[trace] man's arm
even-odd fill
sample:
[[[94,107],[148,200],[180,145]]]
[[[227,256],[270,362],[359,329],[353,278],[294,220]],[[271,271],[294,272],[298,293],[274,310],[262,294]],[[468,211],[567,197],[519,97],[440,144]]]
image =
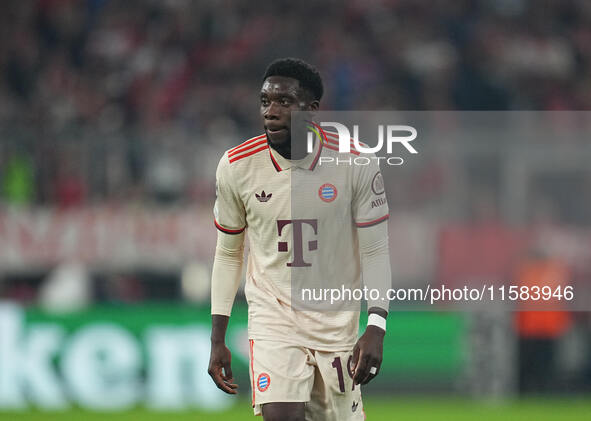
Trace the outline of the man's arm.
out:
[[[362,273],[365,286],[369,289],[375,289],[379,291],[379,299],[375,301],[368,301],[368,318],[377,320],[384,328],[369,323],[364,333],[355,346],[352,360],[354,376],[353,381],[357,384],[366,384],[378,374],[381,366],[383,353],[383,339],[385,335],[385,320],[387,316],[389,305],[386,294],[391,285],[391,271],[389,257],[387,223],[386,221],[376,225],[357,229],[358,234]]]
[[[225,343],[226,331],[234,300],[241,280],[244,245],[244,232],[237,234],[229,234],[219,231],[212,275],[211,298],[212,327],[211,338],[211,352],[208,372],[219,389],[230,394],[236,394],[237,385],[233,383],[233,377],[231,367],[231,353]]]

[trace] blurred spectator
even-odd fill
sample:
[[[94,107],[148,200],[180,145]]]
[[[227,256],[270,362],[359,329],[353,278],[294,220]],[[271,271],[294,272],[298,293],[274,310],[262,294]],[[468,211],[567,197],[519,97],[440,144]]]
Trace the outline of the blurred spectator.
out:
[[[178,161],[174,155],[165,152],[157,155],[148,167],[147,178],[149,189],[157,203],[162,204],[168,204],[176,202],[181,198],[185,188],[185,173],[182,164]]]
[[[566,311],[557,311],[560,301],[556,299],[552,299],[545,302],[550,303],[552,311],[521,311],[516,313],[516,325],[519,338],[519,391],[525,393],[554,392],[557,384],[557,350],[558,342],[568,331],[572,324],[572,315]],[[543,288],[549,286],[553,294],[558,287],[567,285],[570,279],[570,274],[566,265],[562,262],[555,259],[538,256],[523,261],[517,269],[516,278],[520,286]],[[541,308],[538,303],[536,308]]]
[[[79,206],[85,203],[86,196],[86,188],[82,180],[80,175],[76,174],[73,170],[61,170],[56,181],[56,204],[62,208],[69,208]]]
[[[33,202],[35,189],[34,182],[34,172],[31,160],[24,154],[17,152],[9,156],[3,166],[1,175],[2,187],[2,194],[5,201],[10,204],[25,205]]]
[[[141,301],[147,299],[141,280],[137,277],[131,274],[113,274],[104,279],[104,285],[102,285],[103,290],[100,292],[105,295],[101,298],[107,302],[118,303],[131,303]]]

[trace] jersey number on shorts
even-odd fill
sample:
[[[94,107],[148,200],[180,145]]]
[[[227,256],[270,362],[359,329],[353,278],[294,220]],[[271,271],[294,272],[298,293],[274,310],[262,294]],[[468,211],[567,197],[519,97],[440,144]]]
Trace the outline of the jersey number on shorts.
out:
[[[339,357],[335,357],[332,363],[332,367],[336,369],[340,392],[345,394],[345,389],[343,373],[341,358]],[[347,363],[347,370],[348,374],[351,379],[353,378],[353,373],[351,365],[352,356],[349,356]],[[353,381],[352,391],[355,387],[355,383]]]

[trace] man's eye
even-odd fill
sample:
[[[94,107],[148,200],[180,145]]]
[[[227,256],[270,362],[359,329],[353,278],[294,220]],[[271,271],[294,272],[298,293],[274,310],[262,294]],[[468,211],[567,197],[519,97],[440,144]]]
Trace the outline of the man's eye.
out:
[[[289,99],[285,98],[284,98],[282,99],[281,100],[281,105],[283,106],[287,106],[291,104],[291,101]]]
[[[269,105],[269,100],[266,98],[261,98],[261,105],[265,106]]]

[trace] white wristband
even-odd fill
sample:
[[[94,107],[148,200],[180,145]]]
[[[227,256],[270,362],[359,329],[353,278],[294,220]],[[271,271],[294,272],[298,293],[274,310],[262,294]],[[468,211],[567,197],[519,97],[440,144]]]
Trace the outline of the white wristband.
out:
[[[378,314],[374,313],[370,313],[368,317],[368,321],[367,325],[369,326],[372,325],[380,328],[385,331],[386,331],[386,319]]]

